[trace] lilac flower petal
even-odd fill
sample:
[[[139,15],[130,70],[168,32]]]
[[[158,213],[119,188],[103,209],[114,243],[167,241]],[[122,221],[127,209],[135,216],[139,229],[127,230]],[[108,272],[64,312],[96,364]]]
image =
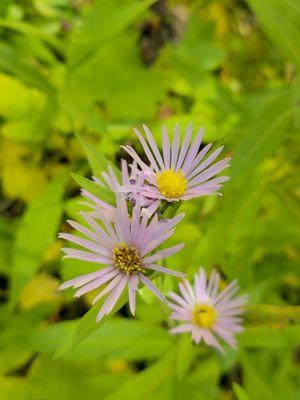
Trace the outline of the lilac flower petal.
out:
[[[171,165],[170,166],[171,158],[171,150],[170,141],[165,125],[163,128],[163,147],[164,165],[165,169],[170,169]]]
[[[217,304],[222,301],[223,302],[232,296],[238,289],[238,287],[237,280],[233,280],[223,291],[218,294],[214,300],[214,304]]]
[[[186,323],[173,328],[170,331],[170,333],[174,334],[190,332],[193,328],[193,325],[190,323]]]
[[[108,285],[94,298],[92,304],[94,304],[98,301],[105,295],[113,290],[119,283],[123,278],[125,276],[120,271],[116,270],[116,273],[114,277]]]
[[[205,342],[209,345],[214,347],[220,351],[220,352],[224,353],[224,349],[223,349],[218,341],[215,337],[209,330],[205,329],[204,331],[203,329],[203,338]]]
[[[160,201],[158,200],[154,201],[153,201],[151,205],[146,208],[143,208],[142,213],[142,215],[148,215],[146,216],[151,217],[157,210],[160,204]]]
[[[184,283],[180,283],[179,286],[180,291],[182,295],[186,302],[190,304],[190,306],[193,306],[194,302],[194,298],[190,296],[190,294],[188,290],[185,285],[182,284]]]
[[[217,188],[221,187],[221,185],[220,184],[230,179],[230,177],[228,176],[218,176],[218,177],[211,179],[204,183],[200,182],[196,184],[192,185],[191,183],[188,184],[188,188],[186,192],[185,191],[186,194],[194,191],[201,190],[205,190],[207,187],[208,189],[214,186]]]
[[[168,295],[169,299],[170,298],[178,304],[185,308],[189,308],[190,306],[190,304],[177,294],[174,292],[170,292]]]
[[[60,233],[57,237],[62,238],[79,245],[83,247],[101,255],[108,260],[106,261],[109,262],[110,258],[110,254],[107,249],[103,248],[101,244],[90,241],[71,234],[64,233]]]
[[[214,329],[218,335],[219,336],[232,347],[235,348],[236,348],[236,341],[232,334],[228,333],[229,332],[224,330],[220,328],[215,327],[217,328]]]
[[[101,243],[101,238],[95,233],[89,229],[88,229],[82,225],[76,222],[71,220],[67,220],[67,221],[71,227],[72,226],[75,229],[88,237],[93,240],[97,242]]]
[[[162,222],[159,224],[157,224],[157,228],[155,229],[153,229],[153,235],[150,236],[151,241],[152,240],[157,237],[165,233],[171,229],[181,221],[185,215],[186,214],[182,213],[176,216],[172,219]]]
[[[186,244],[182,243],[163,250],[151,256],[147,257],[144,259],[144,263],[147,264],[155,262],[161,259],[166,258],[181,250],[184,246]]]
[[[114,268],[112,267],[107,267],[97,271],[74,278],[69,280],[65,282],[61,285],[59,286],[58,290],[62,290],[66,289],[70,287],[79,287],[101,276],[107,272],[109,272]]]
[[[90,252],[75,249],[71,248],[62,248],[62,251],[66,254],[63,258],[68,258],[79,259],[84,261],[101,263],[102,264],[111,264],[111,260],[98,254],[97,254]]]
[[[144,274],[139,273],[138,275],[140,279],[144,284],[146,286],[147,286],[150,291],[158,297],[161,301],[166,302],[168,301],[166,299],[162,294],[150,280],[143,275]]]
[[[199,150],[199,148],[201,144],[202,139],[204,130],[202,129],[200,129],[200,130],[192,143],[188,152],[185,160],[182,166],[182,170],[185,174],[187,170],[188,171],[191,166],[193,161],[194,161],[197,154]]]
[[[81,212],[80,214],[89,225],[97,234],[101,239],[102,245],[108,248],[110,248],[113,246],[115,238],[114,237],[110,237],[99,225],[92,217],[92,213]]]
[[[75,297],[79,297],[101,286],[112,279],[113,278],[118,274],[118,272],[115,268],[114,270],[107,273],[93,281],[85,285],[75,292]]]
[[[174,311],[169,317],[170,319],[174,319],[180,321],[190,321],[191,319],[191,314],[186,312],[187,311],[183,312],[185,313],[181,312]]]
[[[176,166],[176,171],[180,170],[182,166],[184,159],[187,153],[191,138],[192,128],[192,123],[189,123],[186,130],[186,134],[180,151],[178,160]]]
[[[112,210],[112,206],[110,205],[98,198],[96,196],[85,190],[81,190],[81,194],[82,196],[87,198],[93,202],[94,203],[101,208],[102,208],[109,211]]]
[[[130,180],[129,176],[128,169],[127,161],[125,159],[121,159],[121,165],[122,181],[123,185],[128,185],[130,184]]]
[[[121,146],[137,163],[144,172],[147,172],[147,180],[149,180],[152,184],[154,181],[153,176],[154,174],[152,170],[143,162],[131,146]]]
[[[97,324],[104,317],[102,316],[109,314],[113,308],[116,304],[124,289],[126,285],[128,278],[127,276],[123,276],[121,280],[117,285],[111,292],[109,296],[106,299],[98,314],[97,319]]]
[[[129,277],[128,284],[129,305],[131,314],[134,315],[135,315],[136,302],[136,293],[138,282],[138,277],[135,275],[133,275]]]
[[[192,187],[202,182],[206,181],[221,171],[225,168],[228,167],[228,159],[223,159],[210,167],[201,173],[191,180],[189,182],[189,187]]]
[[[147,245],[146,243],[146,247],[143,248],[141,252],[141,256],[143,257],[147,254],[152,251],[156,248],[163,242],[165,241],[174,234],[175,230],[175,228],[173,228],[173,229],[163,234],[156,239],[150,242],[149,241]]]
[[[191,174],[199,164],[201,161],[209,151],[211,149],[212,145],[212,143],[206,145],[198,154],[194,160],[191,164],[186,170],[185,172],[187,179],[190,179]]]
[[[183,284],[186,288],[189,294],[189,295],[193,302],[197,301],[196,300],[196,297],[193,290],[191,285],[185,277],[183,280]]]
[[[208,296],[211,297],[215,297],[217,293],[219,287],[220,275],[215,271],[217,270],[213,270],[210,277],[207,289]]]
[[[159,172],[160,169],[156,162],[154,157],[145,140],[140,132],[136,129],[134,129],[135,132],[146,154],[149,161],[153,167],[156,172]]]
[[[149,128],[145,125],[143,125],[144,130],[146,134],[148,141],[155,156],[159,164],[161,170],[165,169],[164,168],[164,164],[160,153],[156,143]]]
[[[174,131],[174,135],[172,147],[171,160],[171,168],[173,168],[175,170],[178,157],[179,147],[180,136],[179,131],[180,129],[178,124],[176,124]]]
[[[178,271],[172,270],[162,266],[154,264],[149,264],[151,265],[143,266],[146,269],[150,269],[152,270],[161,272],[178,277],[183,277],[186,275],[183,273]]]

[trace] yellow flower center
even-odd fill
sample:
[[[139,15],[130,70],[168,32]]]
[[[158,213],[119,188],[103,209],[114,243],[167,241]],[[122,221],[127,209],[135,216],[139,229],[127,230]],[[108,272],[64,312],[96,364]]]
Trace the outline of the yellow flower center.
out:
[[[115,246],[113,253],[113,261],[115,266],[122,272],[127,275],[136,274],[139,272],[143,272],[141,259],[139,255],[138,251],[135,247],[124,245],[126,244],[121,243],[119,247]]]
[[[157,174],[157,179],[158,187],[161,193],[167,198],[172,199],[176,199],[181,197],[185,193],[187,186],[187,181],[185,178],[185,174],[180,170],[176,172],[171,169],[169,169]]]
[[[205,305],[196,305],[194,308],[193,313],[193,317],[192,319],[194,323],[195,323],[202,328],[211,328],[215,321],[217,316],[217,314],[213,307],[209,306],[211,305],[203,304]]]

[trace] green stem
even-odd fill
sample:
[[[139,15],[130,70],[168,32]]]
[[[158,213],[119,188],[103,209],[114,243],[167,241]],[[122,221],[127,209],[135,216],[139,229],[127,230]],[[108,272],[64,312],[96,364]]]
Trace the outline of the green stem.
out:
[[[262,325],[266,326],[266,325],[280,328],[289,325],[293,325],[300,324],[300,306],[292,306],[272,305],[263,304],[259,305],[248,305],[245,314],[244,318],[246,325],[257,326]]]

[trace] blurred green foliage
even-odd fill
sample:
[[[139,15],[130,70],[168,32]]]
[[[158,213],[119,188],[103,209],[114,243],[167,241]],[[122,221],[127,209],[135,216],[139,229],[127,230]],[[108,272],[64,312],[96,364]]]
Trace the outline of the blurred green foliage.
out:
[[[124,154],[118,146],[123,143],[137,144],[132,128],[144,122],[151,127],[158,142],[163,122],[171,130],[177,121],[183,125],[191,121],[206,128],[205,142],[225,143],[226,152],[232,156],[231,179],[225,186],[223,199],[212,197],[190,201],[182,206],[187,215],[170,241],[174,244],[181,240],[186,242],[185,250],[168,260],[169,264],[191,274],[202,264],[209,270],[215,266],[223,273],[224,281],[238,277],[243,291],[249,293],[251,304],[264,303],[295,306],[300,304],[300,139],[300,6],[298,0],[159,0],[1,0],[0,5],[0,362],[0,398],[5,400],[34,399],[213,399],[295,400],[300,398],[300,328],[299,324],[258,323],[250,326],[239,337],[239,351],[227,350],[224,358],[206,347],[192,345],[188,337],[171,338],[164,326],[168,311],[143,289],[138,300],[136,319],[129,318],[126,307],[99,327],[94,324],[95,308],[86,313],[91,304],[89,296],[81,300],[74,300],[70,292],[63,295],[56,290],[61,280],[92,270],[94,266],[80,261],[61,260],[57,231],[70,229],[63,222],[67,217],[78,218],[78,184],[68,177],[70,172],[90,177],[86,151],[94,173],[103,166],[104,156],[117,166]],[[166,293],[172,286],[172,279],[158,282]],[[78,140],[78,131],[84,140]]]

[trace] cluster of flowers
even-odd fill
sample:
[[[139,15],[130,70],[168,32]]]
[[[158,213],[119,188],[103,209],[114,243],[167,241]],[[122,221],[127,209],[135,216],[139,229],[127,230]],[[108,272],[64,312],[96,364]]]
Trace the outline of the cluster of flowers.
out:
[[[136,306],[136,293],[140,285],[144,285],[173,310],[170,318],[183,323],[171,329],[171,333],[191,332],[193,340],[198,343],[202,340],[207,344],[223,350],[216,335],[233,347],[237,344],[233,335],[241,330],[241,317],[247,296],[232,298],[238,288],[236,281],[229,284],[223,291],[219,291],[220,274],[213,270],[209,280],[203,268],[195,275],[194,286],[190,284],[183,273],[162,266],[159,262],[181,250],[185,244],[180,244],[161,250],[163,243],[174,234],[176,225],[183,219],[184,213],[166,219],[162,210],[175,205],[180,201],[215,193],[229,177],[225,176],[214,177],[229,165],[229,157],[215,163],[222,150],[222,146],[209,154],[212,144],[201,147],[203,132],[202,128],[192,141],[192,124],[188,124],[185,135],[181,144],[179,125],[175,127],[172,143],[166,129],[163,128],[161,153],[149,129],[143,125],[145,134],[135,131],[150,164],[145,164],[132,147],[123,146],[127,153],[132,157],[133,161],[129,168],[126,161],[122,161],[121,183],[111,166],[101,179],[93,178],[100,187],[112,190],[116,196],[116,206],[112,206],[84,189],[81,194],[89,200],[92,210],[80,213],[88,227],[82,225],[74,221],[68,221],[71,226],[84,235],[84,238],[67,233],[60,233],[61,237],[85,249],[63,248],[66,257],[92,262],[105,265],[94,272],[74,278],[62,284],[59,289],[76,288],[75,296],[79,297],[98,288],[103,287],[93,300],[93,304],[106,296],[97,317],[97,322],[110,313],[127,286],[130,312],[134,315]],[[183,278],[179,286],[179,294],[172,292],[166,298],[153,283],[150,278],[158,273],[167,274]]]

